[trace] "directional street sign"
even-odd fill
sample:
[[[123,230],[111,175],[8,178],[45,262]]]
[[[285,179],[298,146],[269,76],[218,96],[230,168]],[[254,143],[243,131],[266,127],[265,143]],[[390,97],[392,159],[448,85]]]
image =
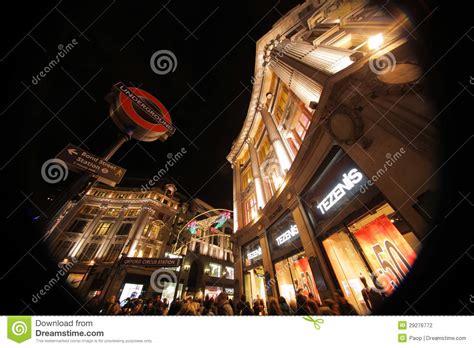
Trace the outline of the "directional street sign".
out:
[[[97,176],[99,181],[111,186],[114,186],[120,182],[126,171],[125,169],[105,160],[100,157],[71,144],[69,144],[55,157],[62,160],[73,170],[81,171],[86,171]]]

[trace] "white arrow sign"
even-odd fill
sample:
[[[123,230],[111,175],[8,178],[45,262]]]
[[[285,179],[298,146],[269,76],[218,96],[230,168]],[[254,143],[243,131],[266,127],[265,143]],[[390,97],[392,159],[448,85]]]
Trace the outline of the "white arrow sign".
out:
[[[76,149],[71,149],[73,148],[67,150],[70,156],[71,155],[77,155],[78,153]]]

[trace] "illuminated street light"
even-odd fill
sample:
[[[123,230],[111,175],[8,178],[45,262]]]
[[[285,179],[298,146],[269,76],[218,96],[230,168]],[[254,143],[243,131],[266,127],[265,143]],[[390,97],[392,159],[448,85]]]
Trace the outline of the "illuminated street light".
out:
[[[368,48],[372,50],[379,49],[382,45],[384,41],[383,34],[381,33],[379,33],[375,35],[369,37],[368,42]]]

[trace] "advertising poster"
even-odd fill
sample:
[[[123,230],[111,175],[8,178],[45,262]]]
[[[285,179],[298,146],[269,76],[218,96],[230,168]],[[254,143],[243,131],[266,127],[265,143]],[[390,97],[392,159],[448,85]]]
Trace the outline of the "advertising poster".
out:
[[[388,296],[401,284],[416,259],[416,254],[401,234],[390,221],[387,216],[383,215],[370,222],[355,232],[354,235],[359,243],[370,265],[374,271],[373,277],[373,281],[384,288]]]

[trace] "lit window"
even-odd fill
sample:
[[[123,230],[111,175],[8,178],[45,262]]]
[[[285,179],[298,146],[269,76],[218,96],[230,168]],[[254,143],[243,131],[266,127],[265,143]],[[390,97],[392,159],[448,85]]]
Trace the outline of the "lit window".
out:
[[[125,216],[130,217],[134,217],[139,215],[140,211],[140,209],[130,209],[126,212]]]
[[[83,207],[81,211],[81,214],[88,215],[96,215],[98,213],[99,209],[99,207],[86,205],[86,206]]]
[[[283,118],[286,107],[288,100],[289,95],[288,92],[288,88],[284,85],[282,84],[280,88],[280,93],[278,94],[278,98],[276,103],[275,110],[274,114],[276,123],[279,124]]]
[[[267,156],[270,151],[271,145],[267,134],[266,133],[259,147],[258,151],[258,155],[260,163],[264,162],[267,157]]]
[[[246,221],[244,222],[248,223],[256,218],[257,214],[257,205],[256,198],[254,194],[253,193],[249,199],[245,201],[245,213]]]
[[[234,279],[234,268],[229,266],[225,266],[225,278],[228,279]]]
[[[222,266],[218,264],[214,263],[209,263],[210,271],[210,276],[215,277],[221,277],[222,271]]]
[[[295,126],[291,129],[286,138],[292,153],[294,158],[295,157],[305,137],[309,127],[311,123],[310,116],[303,108],[299,108],[296,117],[298,117],[298,120]]]
[[[97,197],[105,197],[107,194],[107,192],[103,191],[95,191],[93,195]]]
[[[104,236],[107,235],[113,224],[114,223],[107,222],[103,222],[101,223],[100,223],[96,230],[95,229],[94,235],[100,236]]]
[[[111,208],[107,209],[107,210],[105,214],[107,216],[117,217],[120,213],[120,208]]]
[[[157,239],[161,228],[160,224],[152,223],[146,226],[144,230],[143,235],[147,238],[153,239]]]
[[[250,165],[248,165],[244,170],[242,173],[242,180],[241,178],[242,184],[242,190],[245,190],[249,185],[252,182],[253,178]]]

